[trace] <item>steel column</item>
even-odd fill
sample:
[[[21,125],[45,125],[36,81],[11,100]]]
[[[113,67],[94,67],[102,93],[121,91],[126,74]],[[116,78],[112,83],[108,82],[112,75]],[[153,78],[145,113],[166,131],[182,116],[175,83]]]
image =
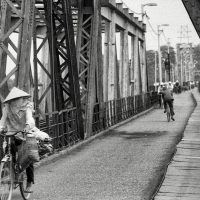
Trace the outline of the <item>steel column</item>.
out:
[[[78,24],[77,47],[77,51],[78,49],[77,55],[79,74],[80,81],[82,86],[82,90],[84,90],[82,93],[82,104],[83,108],[82,108],[85,121],[85,136],[86,138],[90,136],[92,132],[92,128],[94,108],[95,103],[99,101],[99,93],[98,95],[99,88],[97,83],[99,83],[98,56],[102,57],[101,54],[97,56],[99,52],[99,44],[100,34],[99,30],[100,26],[100,0],[86,0],[84,1],[79,1],[79,17]]]
[[[66,108],[77,107],[78,128],[82,139],[83,137],[83,131],[81,111],[80,101],[80,97],[77,66],[74,36],[72,18],[71,6],[70,1],[66,1],[62,0],[58,1],[51,1],[45,0],[45,9],[47,25],[48,37],[49,41],[52,72],[54,73],[53,82],[55,88],[54,92],[55,106],[56,110],[61,110]]]
[[[193,24],[195,29],[196,29],[197,33],[199,36],[200,38],[200,1],[198,0],[182,0],[182,2],[184,5],[188,13]]]

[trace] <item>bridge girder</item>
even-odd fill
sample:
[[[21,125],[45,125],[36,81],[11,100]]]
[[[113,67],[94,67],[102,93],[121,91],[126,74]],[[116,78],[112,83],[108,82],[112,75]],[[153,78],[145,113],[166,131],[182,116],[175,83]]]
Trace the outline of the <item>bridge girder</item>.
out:
[[[192,22],[196,31],[200,38],[200,0],[182,0],[183,4],[185,7]]]

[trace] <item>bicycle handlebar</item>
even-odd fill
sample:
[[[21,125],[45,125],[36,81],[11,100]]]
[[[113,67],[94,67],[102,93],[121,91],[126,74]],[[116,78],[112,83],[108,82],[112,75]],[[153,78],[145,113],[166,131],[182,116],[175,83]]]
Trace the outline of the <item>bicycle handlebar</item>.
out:
[[[14,133],[10,135],[6,135],[5,133],[9,132],[7,131],[0,131],[0,135],[4,137],[10,137],[14,136],[19,133],[22,132],[20,133],[32,134],[30,133],[25,131],[8,131]],[[3,133],[4,133],[5,134],[3,134]]]

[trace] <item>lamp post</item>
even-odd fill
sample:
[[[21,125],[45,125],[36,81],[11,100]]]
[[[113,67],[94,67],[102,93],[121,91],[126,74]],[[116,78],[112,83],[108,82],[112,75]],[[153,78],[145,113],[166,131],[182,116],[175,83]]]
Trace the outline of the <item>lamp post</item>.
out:
[[[144,39],[144,60],[145,66],[143,66],[144,70],[144,75],[143,73],[144,81],[144,90],[145,92],[145,87],[146,87],[148,91],[148,79],[147,81],[148,77],[147,69],[146,64],[146,59],[145,61],[146,57],[146,54],[145,56],[146,50],[146,42]],[[157,6],[157,4],[155,3],[148,3],[144,4],[141,4],[141,12],[142,22],[143,24],[145,12],[144,11],[144,7],[147,6]],[[145,83],[146,80],[146,84]],[[145,78],[146,76],[146,79]]]
[[[155,3],[146,3],[148,4],[142,4],[141,7],[142,23],[143,22],[145,13],[144,12],[144,7],[147,6],[157,6],[157,4]]]
[[[156,50],[155,53],[155,79],[154,83],[155,87],[155,91],[156,91],[157,81],[157,59]]]
[[[168,68],[169,72],[169,81],[171,81],[171,76],[170,78],[171,74],[171,70],[170,72],[171,69],[170,62],[170,50],[169,52],[170,48],[169,44],[170,46],[169,37],[168,39],[168,44],[167,42],[168,48],[168,66],[169,70]]]
[[[160,27],[163,26],[169,26],[169,24],[162,24],[157,26],[158,36],[158,51],[159,65],[159,81],[161,84],[162,80],[162,70],[161,59],[160,44],[160,34],[162,30],[160,30]]]

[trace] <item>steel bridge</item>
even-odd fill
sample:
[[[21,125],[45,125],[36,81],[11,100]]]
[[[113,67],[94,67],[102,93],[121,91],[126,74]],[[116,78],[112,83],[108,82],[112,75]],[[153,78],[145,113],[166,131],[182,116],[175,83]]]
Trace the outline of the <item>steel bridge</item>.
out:
[[[53,142],[56,149],[62,149],[82,139],[88,138],[92,135],[134,115],[152,106],[157,100],[156,93],[148,93],[147,88],[147,82],[145,50],[145,36],[146,26],[132,13],[130,13],[128,8],[124,8],[122,3],[118,3],[114,0],[19,0],[1,0],[0,25],[0,92],[1,102],[5,98],[8,93],[10,88],[14,85],[32,94],[33,99],[35,106],[35,116],[38,127],[47,132],[53,137]]]

